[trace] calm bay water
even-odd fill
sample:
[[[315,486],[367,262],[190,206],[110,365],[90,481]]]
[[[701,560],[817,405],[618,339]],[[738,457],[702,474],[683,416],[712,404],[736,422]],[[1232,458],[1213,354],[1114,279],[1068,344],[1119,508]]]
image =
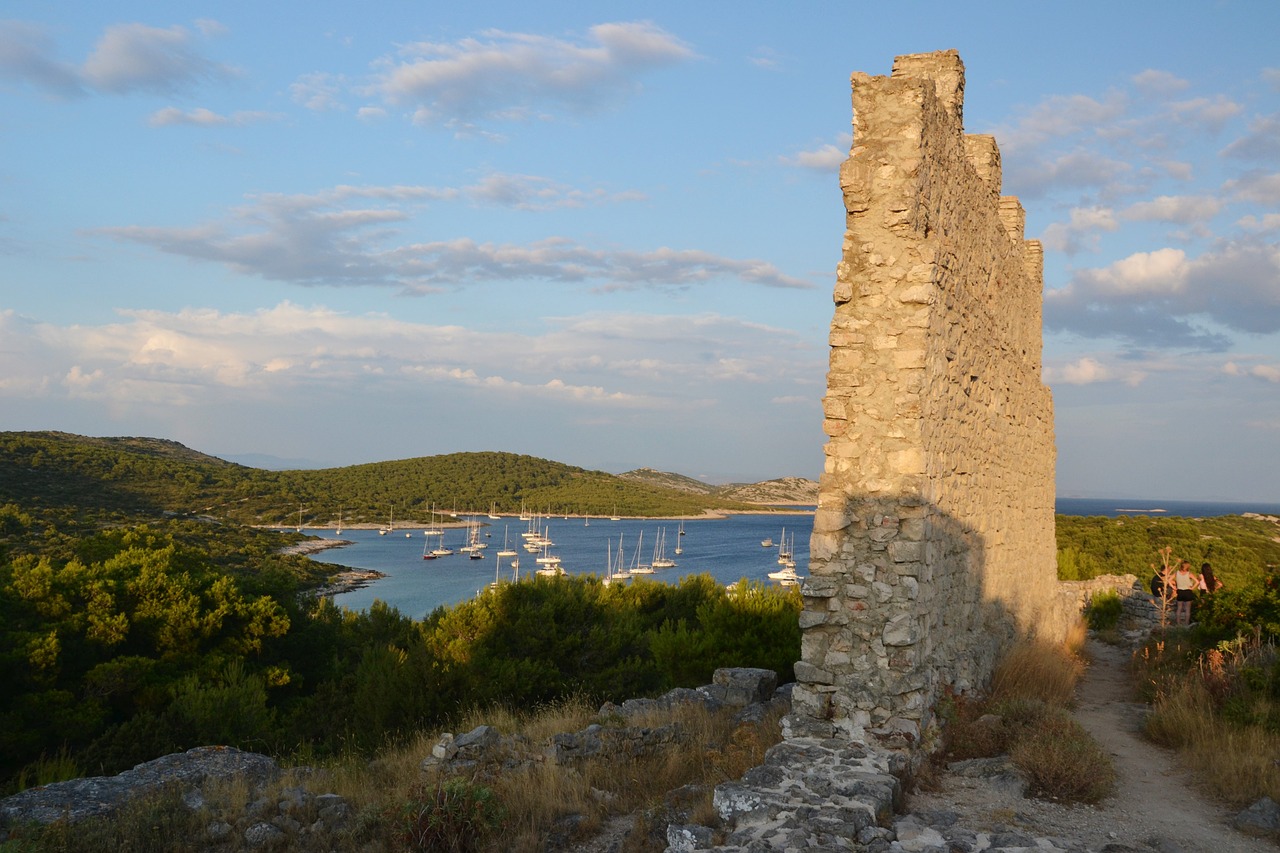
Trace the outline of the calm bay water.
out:
[[[664,531],[666,556],[677,561],[677,567],[657,570],[647,579],[673,583],[685,575],[707,573],[725,585],[744,578],[768,582],[767,573],[779,570],[777,545],[785,529],[788,542],[793,538],[798,574],[805,575],[813,517],[809,512],[750,515],[735,515],[720,519],[590,519],[553,517],[542,522],[554,544],[549,552],[562,558],[565,573],[606,575],[608,553],[617,551],[620,536],[630,565],[639,544],[643,564],[652,561],[655,538]],[[352,541],[352,545],[312,554],[315,561],[383,572],[387,576],[363,588],[334,596],[335,604],[355,610],[367,609],[376,599],[393,606],[406,615],[419,619],[438,606],[455,604],[473,597],[497,576],[512,578],[511,558],[496,558],[505,540],[517,551],[521,577],[533,576],[539,554],[525,552],[521,535],[529,526],[513,516],[496,520],[484,518],[481,536],[488,546],[483,559],[472,560],[462,553],[429,561],[421,559],[425,543],[434,548],[440,537],[425,537],[421,529],[400,530],[384,536],[373,530],[344,530],[340,537],[332,530],[307,530],[315,536]],[[464,530],[449,527],[444,534],[445,546],[456,550],[464,544]],[[766,549],[760,542],[769,537],[774,544]],[[683,553],[673,554],[678,540]],[[686,536],[677,535],[682,522]]]
[[[665,555],[676,560],[677,567],[654,572],[648,579],[672,583],[689,574],[708,573],[724,585],[746,579],[769,582],[767,573],[779,570],[777,544],[785,531],[789,543],[793,535],[797,572],[806,574],[813,520],[811,512],[777,514],[735,515],[720,519],[591,519],[588,525],[582,518],[552,518],[543,522],[554,544],[550,552],[562,558],[566,573],[605,575],[609,552],[616,553],[620,535],[630,565],[639,544],[642,563],[652,560],[655,539],[662,531],[666,541]],[[482,536],[488,545],[483,559],[473,560],[460,553],[434,560],[422,560],[424,545],[436,546],[439,537],[424,537],[421,529],[409,529],[382,536],[375,530],[344,530],[340,537],[332,530],[308,530],[322,538],[347,540],[354,544],[313,554],[315,561],[383,572],[387,576],[365,587],[334,596],[335,604],[355,610],[366,609],[378,599],[417,619],[441,605],[457,604],[474,596],[497,577],[512,578],[511,558],[496,558],[505,538],[518,555],[521,576],[529,576],[537,569],[536,554],[524,551],[521,535],[529,526],[514,516],[496,520],[483,518]],[[1208,517],[1251,512],[1280,515],[1280,504],[1079,498],[1058,498],[1055,511],[1067,515],[1119,517],[1129,515]],[[445,544],[456,551],[464,542],[464,531],[453,527],[444,533]],[[767,549],[760,544],[767,537],[775,544]],[[684,553],[673,553],[678,540]],[[677,535],[682,522],[686,536]]]

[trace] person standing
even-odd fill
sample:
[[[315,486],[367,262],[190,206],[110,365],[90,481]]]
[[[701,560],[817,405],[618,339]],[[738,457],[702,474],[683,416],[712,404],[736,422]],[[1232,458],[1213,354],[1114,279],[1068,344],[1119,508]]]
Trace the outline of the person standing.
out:
[[[1213,570],[1209,562],[1204,562],[1201,567],[1200,580],[1200,589],[1207,594],[1213,594],[1217,589],[1221,588],[1221,583],[1217,580]]]
[[[1195,599],[1200,579],[1191,569],[1190,561],[1183,559],[1174,574],[1175,598],[1176,605],[1175,616],[1175,625],[1190,625],[1191,604]]]

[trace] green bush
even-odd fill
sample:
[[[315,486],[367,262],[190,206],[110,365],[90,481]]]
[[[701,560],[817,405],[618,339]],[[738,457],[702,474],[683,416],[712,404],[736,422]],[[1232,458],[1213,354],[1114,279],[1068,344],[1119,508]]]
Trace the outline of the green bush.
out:
[[[506,813],[490,788],[460,779],[450,779],[437,782],[434,789],[422,790],[418,796],[389,816],[397,828],[397,839],[406,851],[448,851],[452,853],[467,853],[484,849],[488,840],[503,824]]]
[[[1104,590],[1094,595],[1090,601],[1085,613],[1086,622],[1089,628],[1095,630],[1103,630],[1115,628],[1119,621],[1123,607],[1123,602],[1119,594],[1113,590]]]

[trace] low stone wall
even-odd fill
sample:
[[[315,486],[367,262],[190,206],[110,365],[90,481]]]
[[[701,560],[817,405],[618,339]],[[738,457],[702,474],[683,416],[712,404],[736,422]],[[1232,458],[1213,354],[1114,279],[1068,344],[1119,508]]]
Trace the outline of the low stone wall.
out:
[[[1143,638],[1162,624],[1161,603],[1141,580],[1132,574],[1104,575],[1084,581],[1064,581],[1059,584],[1066,603],[1074,612],[1081,613],[1085,611],[1095,596],[1103,592],[1115,593],[1120,597],[1122,604],[1120,628],[1136,640]],[[1172,614],[1165,614],[1165,619],[1171,621]]]

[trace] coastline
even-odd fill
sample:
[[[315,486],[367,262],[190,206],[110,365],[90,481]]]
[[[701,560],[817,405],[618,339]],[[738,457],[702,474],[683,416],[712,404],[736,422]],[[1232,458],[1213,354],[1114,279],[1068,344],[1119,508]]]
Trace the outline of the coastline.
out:
[[[706,509],[697,514],[645,516],[619,515],[618,520],[645,521],[716,520],[733,516],[790,515],[815,515],[813,504],[781,503],[757,510],[736,510]],[[440,529],[466,529],[477,521],[483,526],[494,527],[498,522],[523,521],[516,515],[504,515],[495,520],[482,512],[467,516],[473,521],[439,522],[429,526]],[[389,530],[393,532],[408,532],[425,530],[428,526],[420,522],[395,522],[389,529],[386,524],[365,522],[341,525],[345,530]],[[323,544],[312,542],[297,543],[281,553],[308,554],[328,548],[353,544],[342,540],[323,540]],[[284,532],[326,531],[337,529],[334,523],[323,524],[285,525],[260,525],[264,528]],[[560,514],[538,514],[540,519],[592,520],[610,521],[613,516],[575,513]]]

